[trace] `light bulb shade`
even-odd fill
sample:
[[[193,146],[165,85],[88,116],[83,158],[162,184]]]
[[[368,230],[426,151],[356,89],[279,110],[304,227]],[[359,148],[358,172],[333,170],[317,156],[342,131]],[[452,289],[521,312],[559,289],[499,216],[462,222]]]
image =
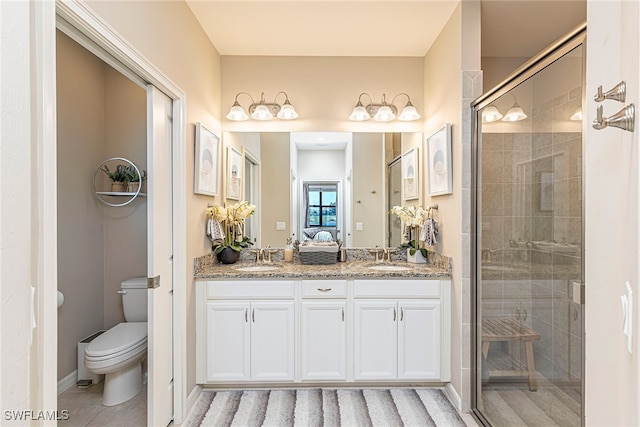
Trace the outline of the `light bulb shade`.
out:
[[[413,121],[418,119],[421,117],[414,106],[409,102],[408,102],[401,112],[398,117],[399,120],[404,121]]]
[[[267,106],[262,104],[260,104],[255,107],[255,109],[251,115],[252,119],[258,120],[265,121],[273,119],[273,116],[271,112]]]
[[[299,117],[299,114],[295,111],[294,107],[290,104],[288,100],[287,99],[276,116],[280,119],[288,120],[292,120],[295,119]]]
[[[355,121],[364,121],[369,120],[371,116],[370,115],[364,106],[359,102],[353,110],[349,118],[350,120]]]
[[[482,121],[485,122],[493,122],[501,119],[503,116],[499,111],[494,105],[490,105],[483,109],[482,114]]]
[[[573,114],[570,118],[570,120],[575,121],[581,121],[583,117],[582,114],[582,109],[583,108],[579,107],[578,108]]]
[[[388,105],[382,105],[384,106],[380,107],[374,117],[374,120],[382,122],[387,122],[392,120],[395,119],[395,115],[391,109]]]
[[[507,121],[512,122],[519,121],[523,120],[527,118],[527,116],[522,109],[517,103],[513,103],[515,104],[510,108],[502,119],[502,121]]]
[[[249,117],[243,108],[236,102],[232,107],[226,117],[228,119],[234,121],[242,121],[247,120],[250,118]]]

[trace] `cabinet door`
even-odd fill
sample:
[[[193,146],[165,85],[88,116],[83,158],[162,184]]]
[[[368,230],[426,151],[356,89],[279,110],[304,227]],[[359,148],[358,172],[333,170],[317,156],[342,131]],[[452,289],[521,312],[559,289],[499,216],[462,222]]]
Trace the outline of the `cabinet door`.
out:
[[[347,350],[346,341],[346,301],[303,301],[301,305],[301,380],[346,380],[346,364]]]
[[[207,302],[206,310],[206,380],[211,382],[250,381],[250,341],[249,302]]]
[[[379,380],[396,379],[397,375],[397,301],[381,300],[375,301],[354,301],[354,380]]]
[[[294,381],[294,301],[277,302],[251,302],[251,379],[258,381]]]
[[[417,379],[440,379],[441,373],[440,367],[441,363],[441,306],[439,301],[400,302],[398,303],[399,311],[398,334],[398,379],[412,380]]]

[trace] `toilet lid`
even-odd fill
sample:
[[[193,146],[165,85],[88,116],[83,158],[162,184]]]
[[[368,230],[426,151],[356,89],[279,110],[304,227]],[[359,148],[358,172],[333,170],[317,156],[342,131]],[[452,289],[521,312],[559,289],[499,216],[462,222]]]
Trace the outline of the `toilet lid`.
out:
[[[147,322],[123,322],[110,329],[93,340],[89,344],[85,350],[86,355],[92,357],[98,357],[113,354],[135,346],[139,344],[147,339]]]

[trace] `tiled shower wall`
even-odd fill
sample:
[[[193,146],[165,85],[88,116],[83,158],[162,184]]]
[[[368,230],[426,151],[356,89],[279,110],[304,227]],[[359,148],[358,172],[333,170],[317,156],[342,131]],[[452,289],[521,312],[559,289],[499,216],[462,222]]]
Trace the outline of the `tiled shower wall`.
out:
[[[483,133],[481,142],[482,164],[482,235],[483,295],[483,317],[515,316],[518,311],[522,321],[541,334],[541,340],[534,343],[536,370],[547,378],[559,381],[579,379],[581,374],[581,307],[572,302],[572,281],[581,281],[582,223],[582,168],[580,123],[569,119],[580,106],[582,90],[578,87],[532,109],[530,117],[530,130],[514,133]]]

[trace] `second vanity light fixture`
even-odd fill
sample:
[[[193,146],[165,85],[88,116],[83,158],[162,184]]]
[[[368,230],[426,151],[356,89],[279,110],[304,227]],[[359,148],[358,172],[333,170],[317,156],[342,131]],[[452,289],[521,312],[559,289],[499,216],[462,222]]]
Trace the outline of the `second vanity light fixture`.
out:
[[[274,116],[283,120],[290,120],[298,118],[299,115],[291,104],[285,91],[281,91],[276,94],[273,102],[269,103],[265,101],[265,96],[263,91],[261,94],[260,101],[256,103],[252,96],[245,92],[240,92],[236,94],[234,102],[226,118],[233,121],[242,121],[247,120],[251,117],[253,119],[263,121],[271,120]],[[239,95],[247,95],[251,100],[251,104],[248,109],[250,117],[238,101]],[[282,94],[284,95],[285,99],[282,105],[276,102],[277,97]]]
[[[393,97],[390,103],[386,103],[386,96],[383,92],[381,104],[374,103],[371,97],[368,93],[360,93],[358,101],[351,114],[348,118],[353,121],[365,121],[369,119],[373,116],[374,120],[382,122],[387,122],[395,119],[397,114],[398,120],[405,121],[411,121],[419,119],[421,117],[411,102],[409,96],[405,93],[401,93]],[[398,109],[393,103],[397,97],[402,95],[407,97],[407,102],[398,116]],[[370,103],[365,106],[362,102],[363,94],[369,98]]]
[[[486,123],[500,120],[505,121],[512,122],[524,120],[527,116],[519,105],[515,96],[511,93],[509,93],[514,99],[513,105],[507,112],[504,117],[493,103],[483,109],[482,116],[482,121]]]

